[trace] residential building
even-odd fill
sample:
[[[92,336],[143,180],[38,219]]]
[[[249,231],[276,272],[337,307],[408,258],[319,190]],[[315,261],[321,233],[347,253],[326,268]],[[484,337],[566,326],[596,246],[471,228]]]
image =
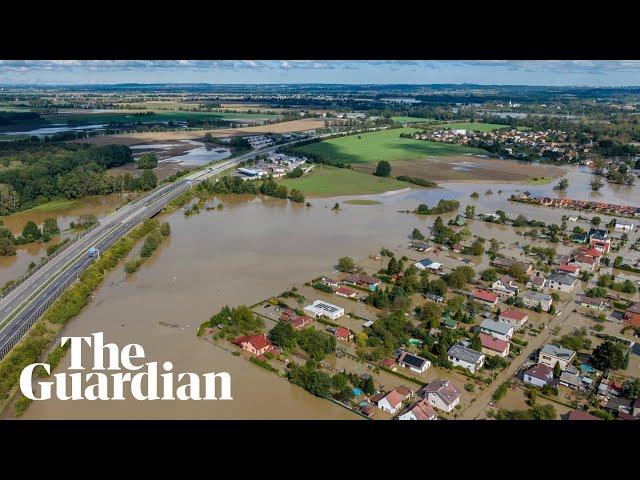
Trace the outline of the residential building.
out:
[[[589,297],[585,295],[581,295],[579,301],[581,307],[583,307],[594,310],[602,311],[606,311],[606,305],[605,300],[601,298]]]
[[[308,315],[313,318],[321,317],[323,316],[328,318],[334,320],[344,315],[344,309],[340,307],[321,300],[316,300],[310,305],[304,307],[303,311]]]
[[[503,275],[502,277],[495,281],[492,285],[493,290],[499,295],[510,297],[515,296],[519,294],[519,287],[515,284],[515,280],[509,275]]]
[[[547,282],[545,276],[538,272],[530,277],[526,285],[527,288],[540,291],[544,288]]]
[[[337,288],[341,285],[340,284],[338,281],[325,277],[322,277],[321,283],[330,287]]]
[[[584,411],[580,410],[572,410],[566,415],[565,420],[573,421],[594,420],[601,420],[601,419]]]
[[[502,340],[509,341],[513,336],[515,328],[511,324],[507,322],[490,320],[491,319],[484,319],[480,325],[480,329],[481,333],[484,333],[500,339]]]
[[[539,304],[543,311],[548,312],[553,302],[551,295],[541,293],[532,291],[526,291],[523,295],[522,299],[524,304],[527,308],[535,308]]]
[[[540,351],[538,357],[538,362],[554,369],[556,363],[560,363],[560,368],[564,371],[576,356],[576,352],[572,350],[567,349],[550,344],[546,344]]]
[[[281,312],[279,320],[291,324],[294,330],[299,330],[303,328],[312,323],[312,319],[307,316],[300,316],[295,313],[292,309],[287,309]]]
[[[568,293],[572,292],[578,280],[575,276],[569,274],[556,272],[549,275],[548,280],[548,288],[552,290],[556,290],[561,292]]]
[[[636,302],[627,308],[624,313],[624,322],[635,327],[640,327],[640,302]]]
[[[519,261],[513,258],[501,256],[496,256],[492,262],[492,265],[496,267],[504,270],[508,270],[514,265],[519,265],[522,269],[525,275],[531,275],[533,272],[533,267],[532,263]]]
[[[575,277],[579,277],[580,272],[580,268],[578,265],[572,264],[565,264],[557,266],[557,271],[562,273],[571,275]]]
[[[371,398],[371,402],[375,404],[378,408],[388,413],[393,415],[399,411],[402,405],[402,399],[400,395],[395,388],[394,389],[385,394],[381,393]]]
[[[458,344],[453,346],[447,351],[449,361],[455,366],[459,366],[470,371],[472,373],[474,373],[482,367],[484,363],[485,356],[484,354]]]
[[[529,368],[524,372],[523,379],[525,383],[533,385],[538,387],[542,387],[549,383],[553,378],[553,368],[550,367],[544,364],[540,363]]]
[[[351,331],[347,328],[341,326],[335,327],[333,332],[336,338],[336,340],[347,342],[353,339],[353,335]]]
[[[435,379],[423,388],[421,394],[427,401],[431,405],[436,408],[450,413],[459,403],[460,399],[460,393],[456,386],[449,380],[443,379]]]
[[[348,298],[356,298],[358,294],[357,292],[347,287],[341,286],[339,287],[338,287],[335,293],[336,295],[341,296]]]
[[[361,286],[366,286],[371,290],[375,290],[381,283],[380,279],[365,274],[359,273],[354,273],[347,276],[344,280],[344,282],[354,285]]]
[[[578,266],[580,270],[594,272],[599,263],[599,259],[585,255],[577,255],[574,260],[574,264]]]
[[[482,347],[481,348],[482,353],[487,355],[492,356],[498,355],[504,358],[508,356],[510,347],[510,343],[508,341],[502,340],[487,334],[481,333],[479,335]]]
[[[497,306],[498,296],[495,294],[486,290],[480,289],[475,289],[472,293],[473,299],[484,305],[492,308]]]
[[[427,293],[423,294],[423,297],[437,303],[443,303],[445,299],[444,298],[444,297],[434,294],[430,293]]]
[[[590,238],[589,241],[590,246],[600,251],[604,254],[610,253],[611,245],[611,239],[609,238],[602,239],[596,238]]]
[[[501,312],[498,318],[499,321],[508,323],[512,326],[517,330],[521,328],[528,320],[528,315],[526,312],[509,308],[505,311]]]
[[[235,339],[232,343],[253,354],[259,356],[271,351],[277,351],[277,348],[270,343],[265,334],[242,336]]]
[[[427,258],[424,259],[419,261],[413,264],[417,268],[421,271],[427,269],[433,262],[431,259]]]
[[[436,420],[437,416],[434,408],[430,405],[426,399],[423,399],[411,406],[404,412],[398,416],[398,420],[416,420],[423,421]]]
[[[564,386],[565,386],[574,390],[583,390],[583,383],[581,378],[577,374],[567,371],[563,371],[559,379],[559,383]]]
[[[398,364],[403,367],[408,368],[412,371],[418,373],[424,373],[431,365],[430,361],[419,356],[403,351],[398,359]]]
[[[635,227],[634,223],[628,222],[622,222],[617,220],[614,227],[616,231],[626,232],[628,233],[632,232]]]

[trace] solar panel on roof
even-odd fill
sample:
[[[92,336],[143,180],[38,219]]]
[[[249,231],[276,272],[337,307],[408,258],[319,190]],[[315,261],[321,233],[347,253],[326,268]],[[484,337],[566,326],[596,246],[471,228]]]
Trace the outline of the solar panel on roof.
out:
[[[425,360],[421,358],[408,353],[403,357],[402,362],[417,368],[421,368]]]

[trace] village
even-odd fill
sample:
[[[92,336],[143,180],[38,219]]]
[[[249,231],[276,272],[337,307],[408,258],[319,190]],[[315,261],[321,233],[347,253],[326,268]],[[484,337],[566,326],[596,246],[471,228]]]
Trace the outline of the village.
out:
[[[509,200],[519,202],[536,204],[547,207],[563,208],[589,212],[628,217],[636,217],[640,216],[640,207],[607,203],[588,200],[578,200],[561,197],[556,198],[540,196],[535,196],[526,191],[514,196]],[[620,222],[620,229],[630,230],[631,228],[628,223]]]
[[[466,216],[458,215],[446,224],[437,216],[429,235],[416,228],[403,243],[392,249],[384,248],[358,261],[343,256],[333,270],[248,307],[224,310],[200,326],[201,337],[317,395],[340,405],[365,418],[409,420],[500,419],[635,420],[640,418],[640,365],[637,339],[640,335],[640,275],[617,268],[628,265],[635,242],[628,242],[636,233],[635,225],[613,220],[604,228],[594,228],[591,220],[580,217],[566,219],[585,231],[579,242],[570,234],[529,236],[535,246],[522,244],[529,233],[523,227],[536,225],[536,220],[508,219],[503,212],[480,214],[468,211]],[[468,231],[484,232],[482,225],[497,221],[509,226],[509,242],[469,235]]]

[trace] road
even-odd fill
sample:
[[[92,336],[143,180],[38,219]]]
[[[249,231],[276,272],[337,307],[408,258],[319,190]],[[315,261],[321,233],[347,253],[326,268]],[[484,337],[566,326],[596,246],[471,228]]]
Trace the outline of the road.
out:
[[[146,219],[151,218],[167,206],[170,201],[191,188],[193,184],[204,180],[255,156],[269,153],[282,146],[293,144],[299,141],[258,149],[237,157],[219,162],[199,170],[172,183],[163,185],[117,210],[103,219],[98,226],[41,267],[26,280],[0,300],[0,358],[4,357],[23,336],[48,307],[79,275],[95,258],[88,256],[88,249],[94,247],[100,252],[104,251]]]

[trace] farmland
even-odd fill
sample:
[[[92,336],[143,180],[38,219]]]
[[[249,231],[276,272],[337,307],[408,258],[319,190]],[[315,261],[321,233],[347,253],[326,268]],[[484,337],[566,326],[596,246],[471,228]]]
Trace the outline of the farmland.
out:
[[[401,133],[413,133],[417,129],[403,128],[386,130],[338,138],[303,146],[297,150],[303,154],[319,154],[329,157],[335,162],[348,164],[357,163],[376,163],[381,160],[391,161],[404,160],[413,160],[430,156],[436,157],[468,154],[484,154],[483,150],[463,146],[421,141],[412,139],[400,138]]]
[[[422,117],[416,117],[398,116],[394,116],[396,117],[391,117],[391,118],[394,122],[402,124],[403,123],[416,123],[432,121],[433,119],[426,118]]]
[[[282,180],[288,189],[296,188],[304,192],[306,196],[324,197],[344,195],[351,195],[374,194],[411,187],[411,184],[390,178],[385,178],[354,171],[350,169],[320,165],[309,174],[299,178]]]
[[[140,110],[142,111],[104,112],[91,113],[77,112],[66,112],[47,115],[42,115],[44,119],[51,123],[99,124],[138,122],[167,122],[172,121],[176,122],[193,120],[197,121],[214,120],[243,120],[278,119],[278,115],[247,113],[200,112],[196,111],[162,110],[155,111],[149,110]]]

